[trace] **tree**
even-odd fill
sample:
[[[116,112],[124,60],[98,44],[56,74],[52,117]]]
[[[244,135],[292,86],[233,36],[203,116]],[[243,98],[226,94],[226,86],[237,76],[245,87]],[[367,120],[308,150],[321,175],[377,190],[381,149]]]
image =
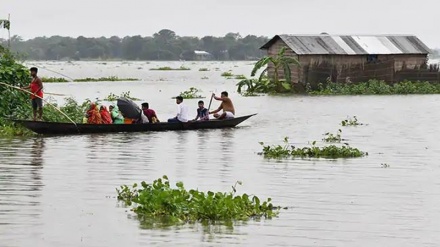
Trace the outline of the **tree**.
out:
[[[286,47],[282,47],[276,56],[266,56],[260,59],[255,65],[251,73],[251,76],[255,76],[257,72],[265,66],[266,66],[260,75],[258,81],[261,82],[264,76],[268,70],[268,66],[270,63],[273,64],[274,69],[274,73],[272,78],[268,78],[275,84],[275,89],[278,93],[292,89],[291,88],[291,72],[290,65],[293,64],[297,66],[301,66],[300,65],[299,61],[293,57],[285,56]],[[284,80],[279,80],[279,69],[283,68],[284,76]]]

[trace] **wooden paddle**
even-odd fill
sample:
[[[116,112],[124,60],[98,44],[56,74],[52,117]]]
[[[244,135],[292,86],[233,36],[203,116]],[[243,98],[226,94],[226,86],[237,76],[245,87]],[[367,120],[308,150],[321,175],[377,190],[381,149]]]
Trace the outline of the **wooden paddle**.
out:
[[[211,96],[211,97],[208,108],[208,115],[209,113],[209,112],[213,98],[214,98],[214,92]]]

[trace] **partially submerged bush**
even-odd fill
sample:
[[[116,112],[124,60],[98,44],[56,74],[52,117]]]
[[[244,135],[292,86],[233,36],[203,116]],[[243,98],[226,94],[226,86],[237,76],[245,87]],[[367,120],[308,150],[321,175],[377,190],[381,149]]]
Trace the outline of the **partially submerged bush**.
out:
[[[221,76],[226,77],[231,77],[234,75],[230,72],[223,72],[221,75]]]
[[[139,81],[139,79],[135,78],[120,78],[116,76],[111,76],[109,77],[92,78],[88,77],[88,78],[75,79],[74,82],[97,82],[108,81],[112,82],[117,81]]]
[[[322,140],[325,142],[330,142],[334,143],[338,142],[338,143],[342,141],[341,134],[342,132],[340,128],[336,134],[333,134],[328,132],[324,134],[324,138]]]
[[[184,99],[188,99],[205,98],[198,93],[202,92],[201,90],[194,87],[192,87],[188,90],[184,91],[179,94],[179,96],[183,97]]]
[[[381,95],[404,94],[440,94],[440,84],[435,84],[427,82],[418,82],[405,81],[397,83],[391,84],[387,84],[386,82],[378,80],[370,80],[366,82],[356,83],[338,83],[328,82],[324,84],[320,83],[316,90],[310,89],[308,91],[309,94],[314,95]]]
[[[164,71],[169,71],[178,70],[176,71],[181,70],[191,70],[191,69],[182,65],[183,66],[181,66],[178,68],[173,68],[168,66],[156,68],[152,68],[149,70]]]
[[[271,81],[266,78],[261,78],[263,79],[244,79],[239,82],[236,84],[237,88],[237,92],[244,96],[256,96],[260,94],[263,94],[275,92],[275,84],[270,82]]]
[[[246,76],[242,75],[236,75],[234,78],[238,80],[243,80],[247,79]]]
[[[342,121],[341,120],[341,125],[344,126],[354,126],[363,125],[363,124],[359,122],[356,116],[352,116],[354,117],[349,117],[346,119]]]
[[[258,197],[245,194],[241,195],[236,195],[235,185],[232,192],[202,192],[194,189],[188,190],[184,188],[183,182],[176,182],[176,188],[171,187],[167,175],[150,183],[142,182],[140,188],[136,183],[132,186],[122,185],[120,189],[116,189],[118,194],[118,200],[122,201],[128,206],[134,206],[132,210],[137,214],[142,223],[146,222],[154,226],[163,223],[167,225],[190,223],[198,222],[215,223],[219,222],[224,223],[238,220],[243,221],[265,217],[269,219],[278,215],[280,207],[273,206],[269,197],[266,202],[261,200]]]
[[[321,147],[316,146],[316,141],[312,142],[310,147],[297,148],[289,144],[287,136],[284,140],[284,145],[265,146],[263,142],[259,143],[263,146],[263,152],[258,153],[266,158],[273,159],[279,159],[292,157],[311,158],[347,158],[362,157],[369,154],[361,151],[359,149],[351,147],[347,144],[340,146],[333,145]]]
[[[51,83],[64,82],[68,82],[70,81],[65,78],[61,77],[42,77],[41,79],[43,83]]]
[[[113,93],[111,93],[103,100],[106,101],[115,101],[120,98],[126,98],[135,101],[141,100],[135,97],[131,96],[131,92],[129,91],[126,92],[122,92],[120,96],[117,95]]]

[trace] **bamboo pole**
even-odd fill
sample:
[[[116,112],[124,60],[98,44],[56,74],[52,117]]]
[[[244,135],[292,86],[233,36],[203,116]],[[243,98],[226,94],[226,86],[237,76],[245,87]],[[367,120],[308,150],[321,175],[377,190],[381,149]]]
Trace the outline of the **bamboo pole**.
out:
[[[3,82],[0,82],[0,84],[6,86],[16,89],[34,96],[41,99],[46,103],[54,108],[58,111],[70,121],[78,128],[76,123],[66,114],[57,107],[44,99],[41,97],[27,90],[23,89],[22,88],[10,85]]]

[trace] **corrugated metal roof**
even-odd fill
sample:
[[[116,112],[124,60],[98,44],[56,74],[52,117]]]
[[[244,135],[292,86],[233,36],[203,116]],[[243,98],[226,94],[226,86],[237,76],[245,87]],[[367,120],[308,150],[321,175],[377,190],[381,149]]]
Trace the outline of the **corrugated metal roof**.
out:
[[[330,54],[341,55],[363,55],[372,54],[376,55],[383,54],[430,54],[430,49],[415,36],[389,35],[345,35],[347,36],[339,35],[277,35],[260,48],[262,49],[267,49],[279,39],[283,40],[297,55],[326,55]]]

